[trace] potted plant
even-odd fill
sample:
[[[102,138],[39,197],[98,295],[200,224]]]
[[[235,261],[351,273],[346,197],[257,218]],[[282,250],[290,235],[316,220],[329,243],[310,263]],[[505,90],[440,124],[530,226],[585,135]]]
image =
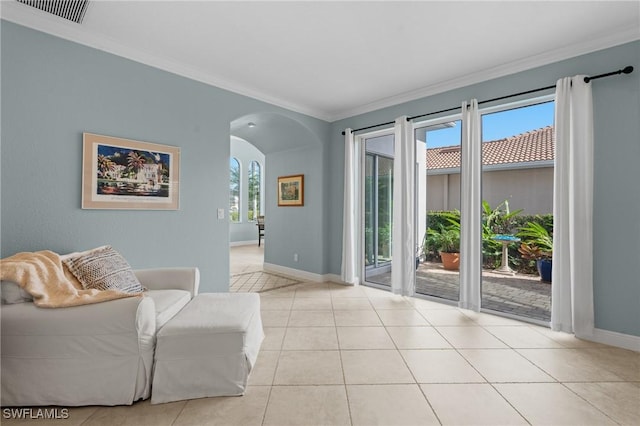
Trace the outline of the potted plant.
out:
[[[523,241],[518,250],[524,259],[536,261],[536,266],[542,282],[551,283],[552,277],[552,265],[553,239],[551,234],[540,224],[533,222],[527,222],[520,230],[518,235]]]
[[[425,252],[432,249],[438,252],[442,261],[444,269],[451,270],[459,270],[459,264],[460,238],[460,230],[454,226],[447,227],[440,225],[438,229],[427,228],[427,236],[425,240]]]

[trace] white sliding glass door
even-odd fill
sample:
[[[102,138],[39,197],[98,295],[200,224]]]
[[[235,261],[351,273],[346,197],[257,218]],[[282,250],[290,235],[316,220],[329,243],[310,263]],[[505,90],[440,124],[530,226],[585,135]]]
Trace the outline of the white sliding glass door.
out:
[[[364,242],[364,262],[365,282],[381,285],[389,286],[391,281],[392,239],[393,199],[394,135],[384,135],[364,139],[364,175],[363,208],[364,218],[363,222]]]
[[[475,309],[479,308],[542,323],[550,322],[551,284],[537,269],[537,260],[551,257],[553,226],[554,133],[553,125],[554,107],[553,96],[539,98],[480,110],[482,139],[474,137],[464,147],[470,151],[481,149],[481,158],[466,156],[462,149],[463,129],[462,114],[415,123],[410,149],[415,149],[415,164],[412,157],[409,163],[415,165],[415,180],[408,186],[415,199],[409,205],[414,217],[406,216],[414,223],[409,228],[396,217],[397,227],[415,238],[415,256],[396,245],[396,255],[402,252],[402,259],[392,259],[394,236],[392,232],[394,216],[394,168],[397,176],[402,161],[394,156],[398,135],[387,130],[361,136],[361,222],[360,259],[365,284],[390,287],[392,282],[392,262],[404,265],[402,278],[398,280],[398,266],[395,280],[405,282],[407,262],[415,260],[415,294],[436,298],[448,303],[462,303],[460,265],[464,265],[472,278],[464,277],[463,284],[472,284],[470,289],[463,287],[462,296],[472,291]],[[477,177],[466,188],[462,187],[463,164],[471,169],[481,166],[480,186],[476,187]],[[469,211],[461,211],[463,198],[473,200]],[[461,249],[461,237],[479,242]],[[461,225],[461,215],[470,218],[470,211],[475,217],[472,222]],[[403,199],[404,193],[398,193],[395,200]]]

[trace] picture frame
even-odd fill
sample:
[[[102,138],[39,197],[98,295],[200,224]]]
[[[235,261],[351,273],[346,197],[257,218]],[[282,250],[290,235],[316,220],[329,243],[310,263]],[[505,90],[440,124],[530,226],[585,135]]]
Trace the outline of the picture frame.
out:
[[[179,210],[179,187],[180,151],[177,147],[84,132],[83,137],[82,209],[164,210]]]
[[[278,207],[299,207],[304,206],[304,175],[294,175],[278,177]]]

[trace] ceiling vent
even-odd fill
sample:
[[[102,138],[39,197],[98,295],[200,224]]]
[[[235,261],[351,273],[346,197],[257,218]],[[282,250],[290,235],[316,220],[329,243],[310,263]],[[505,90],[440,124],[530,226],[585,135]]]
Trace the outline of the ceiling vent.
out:
[[[84,17],[89,1],[90,0],[16,0],[19,2],[46,12],[74,22],[80,24]]]

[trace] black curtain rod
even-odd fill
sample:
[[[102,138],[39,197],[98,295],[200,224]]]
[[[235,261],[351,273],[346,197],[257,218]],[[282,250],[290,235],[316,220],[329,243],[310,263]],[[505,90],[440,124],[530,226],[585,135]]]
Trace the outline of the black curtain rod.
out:
[[[554,85],[503,96],[477,102],[479,105],[505,99],[552,89],[556,87],[555,83]],[[626,66],[625,68],[610,72],[590,77],[584,77],[584,82],[588,83],[592,80],[622,74],[630,74],[634,70],[633,66]],[[415,119],[435,115],[460,109],[461,106],[454,107],[419,115],[407,117],[407,121],[411,121]],[[352,130],[352,133],[377,127],[393,124],[396,122],[391,120],[390,122],[382,123],[365,127]],[[341,135],[345,135],[345,131],[343,131]]]
[[[591,77],[585,77],[584,80],[585,83],[589,83],[592,80],[615,75],[625,74],[629,74],[633,72],[634,68],[633,66],[627,66],[623,69],[622,69],[615,71],[598,75]]]
[[[395,124],[395,120],[393,121],[387,122],[369,126],[352,130],[352,133],[363,130],[367,130],[373,128],[387,125],[394,124]],[[342,134],[345,135],[345,131],[343,131]]]

